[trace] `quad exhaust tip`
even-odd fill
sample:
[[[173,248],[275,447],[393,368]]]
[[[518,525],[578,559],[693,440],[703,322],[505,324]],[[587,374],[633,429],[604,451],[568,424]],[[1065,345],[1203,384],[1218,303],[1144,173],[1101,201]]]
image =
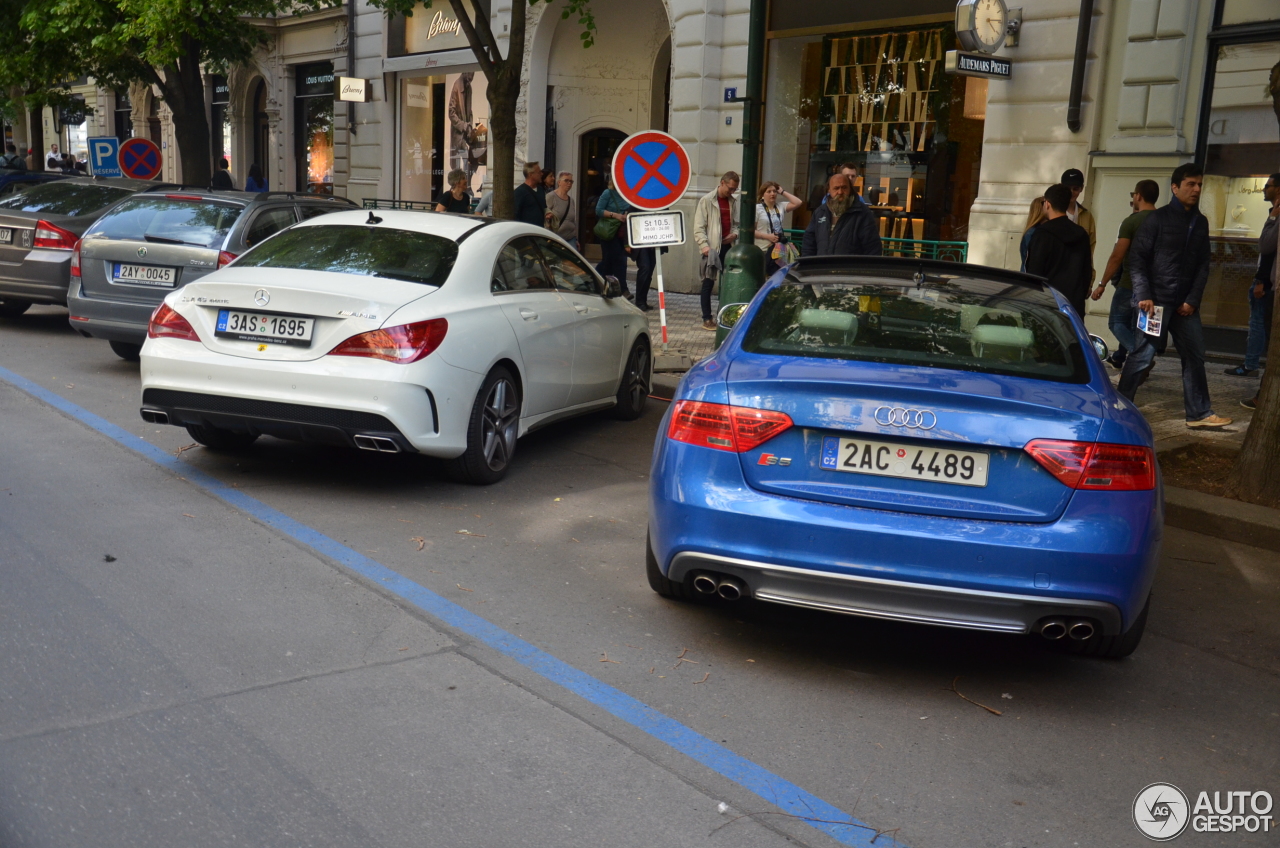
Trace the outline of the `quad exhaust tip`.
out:
[[[361,435],[355,435],[353,438],[357,447],[363,450],[390,453],[399,453],[401,449],[395,441],[389,438],[381,436]]]
[[[149,423],[165,425],[170,423],[168,413],[161,410],[142,408],[140,412],[142,419]]]

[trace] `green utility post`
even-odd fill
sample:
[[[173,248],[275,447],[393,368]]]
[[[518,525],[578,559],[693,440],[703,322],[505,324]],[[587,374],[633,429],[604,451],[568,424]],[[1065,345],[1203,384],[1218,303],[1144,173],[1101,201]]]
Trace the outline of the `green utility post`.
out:
[[[741,200],[738,243],[726,253],[725,266],[720,278],[719,305],[750,301],[764,283],[764,252],[754,244],[755,212],[762,130],[763,107],[762,99],[767,0],[751,0],[747,62],[746,96],[738,99],[743,102],[743,137],[737,141],[744,146],[740,190],[742,194]],[[727,332],[723,327],[717,327],[716,342],[718,346]]]

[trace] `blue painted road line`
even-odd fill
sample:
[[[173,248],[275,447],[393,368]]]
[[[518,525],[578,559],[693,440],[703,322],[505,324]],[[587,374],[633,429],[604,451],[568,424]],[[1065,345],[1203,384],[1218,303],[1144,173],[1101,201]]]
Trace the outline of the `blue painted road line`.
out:
[[[639,729],[752,792],[775,807],[846,845],[870,848],[902,845],[898,841],[872,843],[878,831],[777,775],[705,737],[629,695],[593,677],[392,570],[180,460],[141,438],[19,375],[0,366],[0,379],[57,409],[228,503],[370,580],[447,625],[479,641]]]

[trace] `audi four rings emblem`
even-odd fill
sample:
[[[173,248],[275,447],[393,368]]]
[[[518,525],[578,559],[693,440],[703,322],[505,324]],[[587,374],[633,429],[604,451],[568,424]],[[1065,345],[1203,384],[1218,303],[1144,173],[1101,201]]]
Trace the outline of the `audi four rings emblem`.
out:
[[[265,307],[270,301],[270,294],[264,288],[255,292],[254,299],[255,304],[261,307]]]
[[[928,430],[933,429],[937,423],[937,418],[935,413],[929,410],[923,410],[911,408],[880,406],[876,409],[873,415],[875,422],[882,426],[894,426]]]

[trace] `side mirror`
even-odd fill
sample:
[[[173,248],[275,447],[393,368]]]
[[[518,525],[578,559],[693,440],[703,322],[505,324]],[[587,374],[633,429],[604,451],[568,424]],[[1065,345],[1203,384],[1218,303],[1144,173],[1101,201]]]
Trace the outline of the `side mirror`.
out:
[[[1092,346],[1099,358],[1103,360],[1107,360],[1110,354],[1108,345],[1103,339],[1098,336],[1090,334],[1089,338]]]
[[[717,322],[718,326],[726,329],[732,329],[740,319],[748,306],[748,303],[731,303],[722,306],[718,313]]]
[[[620,283],[616,277],[611,275],[605,277],[605,284],[603,296],[607,299],[612,299],[620,297],[622,293]]]

